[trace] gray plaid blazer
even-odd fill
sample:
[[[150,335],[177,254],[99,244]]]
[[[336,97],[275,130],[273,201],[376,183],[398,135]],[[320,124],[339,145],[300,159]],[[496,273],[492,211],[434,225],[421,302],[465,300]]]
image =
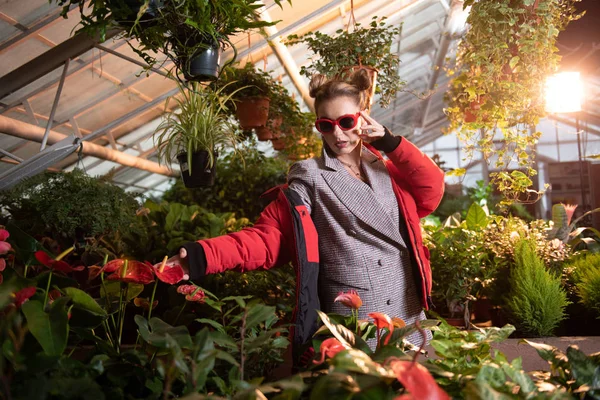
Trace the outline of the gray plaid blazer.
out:
[[[299,194],[309,210],[318,234],[320,262],[319,281],[319,297],[322,311],[349,314],[349,310],[333,300],[340,291],[356,290],[363,301],[358,317],[366,319],[369,312],[383,312],[392,317],[400,317],[409,324],[425,318],[415,280],[416,273],[406,243],[410,243],[406,230],[406,225],[393,191],[391,179],[384,163],[363,145],[362,152],[362,163],[368,182],[363,182],[350,175],[337,158],[329,153],[324,145],[322,156],[294,163],[288,174],[289,187]],[[420,344],[419,335],[408,338]]]

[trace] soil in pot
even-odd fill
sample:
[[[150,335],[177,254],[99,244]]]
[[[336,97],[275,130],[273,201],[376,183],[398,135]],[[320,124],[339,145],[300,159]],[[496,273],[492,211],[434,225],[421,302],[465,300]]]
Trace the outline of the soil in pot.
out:
[[[265,97],[250,97],[239,100],[236,105],[236,115],[243,130],[258,128],[266,125],[268,118],[268,114],[270,102],[270,99]]]
[[[188,165],[187,152],[181,153],[177,156],[181,170],[181,174],[184,184],[188,188],[205,187],[214,185],[216,173],[216,162],[213,163],[212,167],[208,167],[209,159],[209,155],[207,151],[203,150],[192,154],[192,169],[190,170]],[[215,151],[214,158],[216,161],[217,155]]]

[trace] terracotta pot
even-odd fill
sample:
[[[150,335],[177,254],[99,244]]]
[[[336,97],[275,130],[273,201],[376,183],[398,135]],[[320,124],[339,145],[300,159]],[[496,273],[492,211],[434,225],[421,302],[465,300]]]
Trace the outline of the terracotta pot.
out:
[[[248,97],[237,102],[236,115],[243,130],[247,130],[263,126],[267,123],[270,99],[266,97]]]
[[[265,141],[273,139],[279,135],[279,128],[283,121],[283,117],[277,117],[268,121],[266,125],[256,128],[256,133],[260,141]]]
[[[465,111],[464,118],[464,122],[469,123],[475,122],[477,119],[477,115],[470,110],[472,109],[468,109]]]
[[[464,328],[465,327],[464,318],[445,318],[446,321],[449,325],[457,327]]]
[[[340,77],[344,79],[349,77],[356,71],[360,69],[366,70],[371,80],[371,86],[369,90],[369,104],[367,112],[370,112],[371,107],[375,93],[377,81],[378,70],[372,67],[368,66],[360,65],[356,65],[356,66],[344,68],[338,75]]]
[[[283,150],[286,146],[285,144],[285,140],[282,138],[273,138],[275,139],[271,139],[271,141],[275,150],[279,151]]]

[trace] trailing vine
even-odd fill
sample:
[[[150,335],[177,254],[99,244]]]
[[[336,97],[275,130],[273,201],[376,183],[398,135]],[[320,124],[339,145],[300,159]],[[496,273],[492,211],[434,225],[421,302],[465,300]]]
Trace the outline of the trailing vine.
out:
[[[534,167],[535,147],[541,135],[535,128],[541,118],[545,117],[543,93],[546,78],[557,71],[560,59],[556,45],[557,36],[572,21],[582,17],[575,11],[575,4],[581,0],[465,0],[463,8],[472,7],[467,22],[469,28],[464,38],[459,44],[455,67],[448,70],[449,75],[454,76],[450,89],[446,96],[448,106],[445,110],[450,122],[447,132],[454,131],[463,143],[467,157],[472,159],[475,151],[481,152],[485,162],[492,162],[497,171],[490,174],[491,180],[504,195],[507,202],[520,201],[525,202],[536,201],[541,193],[530,188],[536,171]],[[517,169],[509,172],[516,163]]]

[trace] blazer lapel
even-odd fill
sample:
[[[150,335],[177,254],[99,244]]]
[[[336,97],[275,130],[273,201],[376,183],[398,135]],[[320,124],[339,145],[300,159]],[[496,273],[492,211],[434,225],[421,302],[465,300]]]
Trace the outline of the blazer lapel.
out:
[[[378,200],[373,189],[384,185],[383,179],[390,179],[383,163],[377,163],[377,158],[367,150],[363,148],[363,168],[373,188],[349,175],[337,158],[329,155],[324,146],[322,155],[327,170],[323,171],[322,175],[325,181],[339,200],[355,217],[384,235],[391,240],[406,248],[399,231],[399,227],[394,222],[391,217]]]

